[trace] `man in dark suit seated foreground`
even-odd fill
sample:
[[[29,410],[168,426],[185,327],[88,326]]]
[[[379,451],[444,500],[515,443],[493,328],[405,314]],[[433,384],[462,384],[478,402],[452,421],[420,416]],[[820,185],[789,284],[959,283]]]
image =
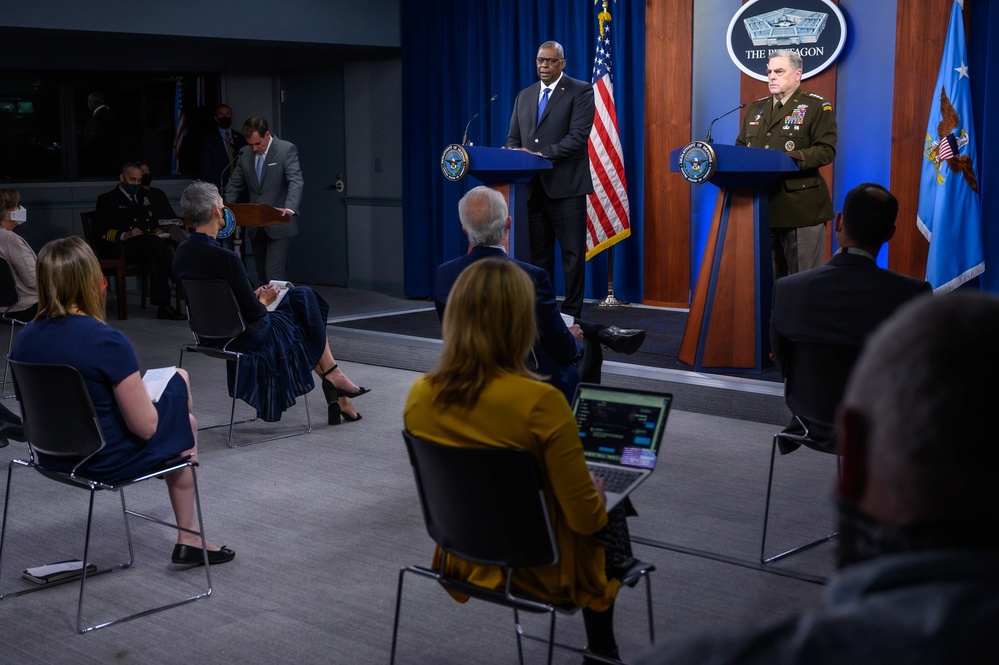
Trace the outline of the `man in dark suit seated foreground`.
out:
[[[861,183],[847,193],[842,212],[837,213],[834,224],[839,251],[825,265],[781,278],[775,281],[771,320],[771,339],[774,361],[781,370],[789,342],[835,343],[862,346],[868,335],[906,301],[932,290],[927,282],[898,274],[879,267],[876,258],[883,244],[894,235],[898,204],[896,199],[886,188],[874,183]]]
[[[902,307],[872,335],[855,367],[838,413],[837,428],[843,470],[838,485],[841,571],[828,584],[823,606],[764,626],[741,626],[661,643],[637,662],[641,665],[822,664],[883,665],[922,663],[990,663],[996,660],[996,630],[999,625],[999,498],[994,487],[999,458],[993,415],[999,392],[994,381],[981,381],[999,374],[999,298],[978,293],[955,293],[935,298],[917,298]]]
[[[886,188],[874,183],[861,183],[845,196],[843,210],[836,215],[834,226],[839,249],[826,265],[776,279],[774,287],[770,332],[774,360],[782,375],[786,375],[786,365],[791,346],[796,343],[834,344],[861,347],[870,333],[899,307],[912,298],[933,292],[927,282],[898,274],[879,267],[876,258],[883,244],[894,235],[898,202]],[[799,446],[782,437],[777,443],[782,454],[794,451]],[[816,376],[814,380],[821,381],[824,377]]]
[[[536,315],[539,337],[532,350],[534,358],[527,361],[529,369],[547,377],[548,382],[561,390],[570,402],[580,380],[598,382],[602,354],[599,344],[604,344],[616,352],[630,354],[638,350],[646,335],[644,330],[626,329],[577,320],[568,326],[558,309],[555,294],[546,271],[533,265],[512,259],[531,277],[536,293]],[[478,186],[466,193],[459,203],[459,219],[472,247],[470,253],[438,266],[435,285],[435,300],[438,316],[442,319],[450,289],[462,271],[474,262],[486,257],[507,256],[504,247],[511,223],[506,202],[501,193],[484,186]],[[575,363],[584,356],[584,351],[594,357],[584,364],[590,368],[581,378]]]

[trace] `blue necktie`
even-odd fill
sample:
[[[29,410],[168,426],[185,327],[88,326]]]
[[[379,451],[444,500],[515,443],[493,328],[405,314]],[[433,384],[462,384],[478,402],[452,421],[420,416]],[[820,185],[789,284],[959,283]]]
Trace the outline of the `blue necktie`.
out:
[[[262,176],[263,167],[265,156],[266,155],[258,154],[256,162],[256,172],[258,183],[261,182]]]
[[[551,90],[550,88],[546,88],[543,93],[542,97],[539,103],[538,114],[537,121],[540,122],[543,113],[546,107],[549,97]]]

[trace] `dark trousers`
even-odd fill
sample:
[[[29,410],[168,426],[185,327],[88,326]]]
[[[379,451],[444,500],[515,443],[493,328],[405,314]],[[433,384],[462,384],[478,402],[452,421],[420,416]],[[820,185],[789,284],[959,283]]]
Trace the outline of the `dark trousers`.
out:
[[[549,198],[541,185],[536,183],[528,203],[528,216],[531,251],[531,263],[547,272],[553,286],[555,282],[554,265],[554,247],[557,238],[561,250],[563,274],[565,281],[565,299],[561,307],[561,312],[578,318],[581,314],[585,283],[586,196],[580,196],[558,199]]]
[[[144,265],[149,274],[150,294],[150,300],[153,305],[160,306],[166,306],[170,304],[171,292],[169,281],[173,251],[169,241],[152,234],[144,234],[125,240],[125,258],[128,263],[134,263]]]

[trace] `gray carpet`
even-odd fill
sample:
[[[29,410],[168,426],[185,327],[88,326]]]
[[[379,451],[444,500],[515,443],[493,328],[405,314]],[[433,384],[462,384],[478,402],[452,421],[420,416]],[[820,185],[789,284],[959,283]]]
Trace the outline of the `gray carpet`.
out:
[[[82,636],[73,633],[77,583],[0,601],[0,618],[5,634],[0,663],[387,663],[399,566],[429,561],[432,545],[424,530],[400,430],[402,405],[415,372],[344,361],[343,367],[356,382],[374,389],[356,402],[362,421],[328,428],[321,390],[311,392],[309,404],[314,430],[309,435],[237,449],[226,448],[223,429],[201,433],[202,496],[210,539],[236,549],[236,561],[212,569],[214,592],[209,599]],[[743,566],[646,545],[635,546],[637,556],[658,565],[652,584],[658,634],[661,639],[729,622],[769,620],[818,603],[823,586],[747,568],[757,556],[771,439],[776,425],[688,412],[678,405],[668,424],[664,464],[633,497],[640,516],[631,520],[633,536],[737,559]],[[511,614],[480,603],[457,604],[427,580],[409,578],[404,594],[399,663],[516,663]],[[87,495],[16,468],[0,594],[25,585],[18,575],[25,566],[79,556]],[[141,524],[133,528],[137,562],[133,569],[94,578],[88,583],[89,615],[95,619],[192,591],[205,580],[200,569],[178,571],[168,562],[174,535],[160,526]],[[831,457],[804,451],[779,459],[772,538],[774,549],[822,534],[832,519],[829,497],[836,465]],[[133,339],[143,368],[176,364],[180,344],[190,337],[185,323],[155,321],[152,311],[133,309],[128,322],[110,321]],[[222,362],[193,356],[185,364],[192,376],[196,416],[203,422],[217,422],[229,414]],[[624,589],[615,618],[623,656],[632,658],[645,648],[644,591]],[[423,304],[343,290],[323,289],[337,314]],[[101,495],[97,510],[103,528],[93,554],[103,560],[121,552],[117,497]],[[782,569],[825,577],[832,569],[832,546],[826,545],[779,565]],[[129,494],[130,504],[166,517],[170,515],[165,489],[157,480]],[[560,640],[583,644],[581,618],[560,616]],[[255,427],[268,431],[298,427],[304,422],[303,407],[295,406],[280,423]],[[0,463],[25,454],[25,446],[16,442],[0,451]],[[542,646],[527,644],[527,662],[542,662]],[[578,656],[557,652],[557,663],[579,663]]]

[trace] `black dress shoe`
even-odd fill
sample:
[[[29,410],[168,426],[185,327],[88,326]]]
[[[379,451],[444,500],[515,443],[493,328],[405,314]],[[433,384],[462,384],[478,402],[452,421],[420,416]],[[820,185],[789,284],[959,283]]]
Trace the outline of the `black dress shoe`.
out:
[[[202,548],[183,544],[176,544],[173,550],[172,557],[172,562],[176,564],[197,565],[203,565],[204,561]],[[218,551],[208,550],[208,561],[210,565],[219,564],[231,561],[235,558],[235,552],[231,549],[224,546]]]
[[[640,348],[646,336],[646,331],[638,329],[623,329],[616,326],[609,326],[599,332],[597,336],[600,343],[606,346],[617,353],[632,354]]]
[[[172,306],[168,305],[158,307],[157,315],[157,319],[181,321],[187,320],[187,316],[180,312]]]

